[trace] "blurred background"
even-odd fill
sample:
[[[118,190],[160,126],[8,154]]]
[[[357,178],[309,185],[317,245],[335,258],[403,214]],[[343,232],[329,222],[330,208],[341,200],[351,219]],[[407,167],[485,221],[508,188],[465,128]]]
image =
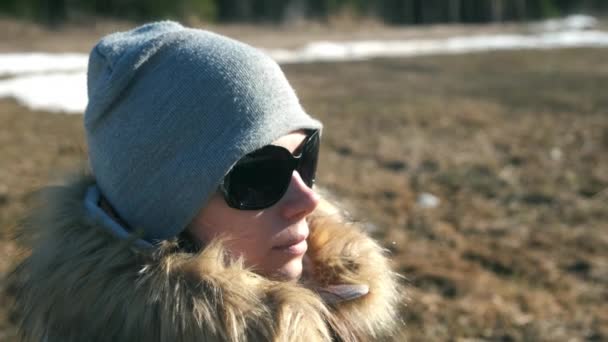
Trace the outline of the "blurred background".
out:
[[[12,292],[4,277],[23,255],[10,236],[30,201],[29,193],[79,166],[86,155],[81,115],[86,105],[86,65],[88,52],[101,36],[152,20],[170,19],[230,36],[261,48],[280,63],[307,111],[326,123],[317,183],[342,202],[352,215],[390,251],[396,270],[404,276],[402,328],[397,340],[464,341],[608,341],[608,95],[608,0],[289,0],[153,0],[0,0],[0,253],[0,341],[16,341],[15,314],[9,309]]]
[[[558,16],[563,14],[602,11],[608,8],[606,1],[598,0],[402,0],[286,0],[177,0],[173,1],[115,0],[3,0],[0,4],[0,10],[7,14],[28,19],[33,19],[52,24],[60,24],[66,20],[81,18],[87,16],[121,18],[133,20],[147,20],[163,18],[171,18],[217,22],[283,23],[298,20],[317,20],[326,21],[333,17],[347,14],[354,17],[367,17],[393,24],[465,23],[477,23],[511,21],[521,21]]]

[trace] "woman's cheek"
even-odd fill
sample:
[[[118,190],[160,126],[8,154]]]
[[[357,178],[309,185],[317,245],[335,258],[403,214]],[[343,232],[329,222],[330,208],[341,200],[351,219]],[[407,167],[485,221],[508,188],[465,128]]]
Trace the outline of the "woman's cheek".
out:
[[[248,227],[238,231],[232,231],[231,236],[227,237],[229,242],[227,244],[233,254],[240,255],[244,257],[247,261],[256,262],[260,262],[264,255],[271,237],[266,237],[261,231],[257,230],[253,227]]]

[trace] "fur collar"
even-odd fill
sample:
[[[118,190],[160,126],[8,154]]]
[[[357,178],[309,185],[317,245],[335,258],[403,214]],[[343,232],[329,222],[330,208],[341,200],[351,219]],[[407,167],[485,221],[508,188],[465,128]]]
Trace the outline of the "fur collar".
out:
[[[397,314],[398,295],[396,276],[391,270],[383,249],[355,225],[347,223],[336,214],[329,214],[327,202],[310,217],[309,256],[310,264],[306,265],[307,281],[298,283],[272,281],[245,269],[242,264],[228,259],[219,241],[215,241],[196,254],[183,252],[174,240],[164,241],[152,251],[138,248],[127,241],[118,240],[87,215],[83,206],[85,191],[94,180],[89,176],[81,175],[61,186],[48,187],[40,192],[39,204],[20,227],[19,242],[30,251],[12,275],[18,289],[16,300],[24,340],[39,341],[46,336],[49,341],[95,341],[100,340],[123,341],[320,341],[341,340],[346,341],[375,340],[391,335],[398,321]],[[314,288],[334,284],[368,284],[370,292],[364,297],[332,306],[325,304]]]

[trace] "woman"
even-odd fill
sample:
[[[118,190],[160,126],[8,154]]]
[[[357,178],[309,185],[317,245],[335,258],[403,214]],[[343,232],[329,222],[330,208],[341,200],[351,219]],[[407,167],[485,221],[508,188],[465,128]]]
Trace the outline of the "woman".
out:
[[[352,224],[346,223],[333,207],[316,194],[313,188],[322,125],[306,114],[277,64],[255,48],[209,32],[185,28],[175,22],[159,22],[104,37],[90,53],[88,76],[89,101],[84,118],[91,171],[41,192],[40,206],[29,215],[22,228],[21,242],[32,250],[14,273],[19,289],[17,300],[23,339],[34,341],[225,341],[285,341],[374,340],[390,336],[396,323],[397,285],[382,248]]]

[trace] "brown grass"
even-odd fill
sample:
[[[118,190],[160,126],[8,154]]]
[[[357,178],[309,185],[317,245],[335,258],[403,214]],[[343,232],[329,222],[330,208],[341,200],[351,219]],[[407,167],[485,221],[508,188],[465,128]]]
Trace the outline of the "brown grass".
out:
[[[605,309],[608,291],[608,100],[604,93],[608,80],[608,49],[575,50],[514,52],[408,59],[390,59],[365,62],[290,66],[287,70],[309,111],[321,117],[326,125],[320,174],[321,182],[354,205],[356,218],[375,223],[375,232],[391,248],[400,271],[409,279],[411,303],[404,316],[409,327],[407,334],[414,340],[448,340],[460,337],[500,340],[602,340],[608,338],[608,315]],[[437,209],[423,209],[415,201],[421,192],[430,192],[442,198]]]
[[[354,18],[350,18],[346,15],[332,18],[327,23],[306,21],[302,21],[281,25],[225,24],[219,25],[195,21],[184,23],[190,26],[206,29],[232,37],[258,47],[269,48],[298,48],[311,41],[330,40],[401,39],[423,39],[442,38],[458,35],[489,34],[494,33],[514,33],[529,32],[529,27],[513,24],[475,25],[452,25],[448,24],[427,26],[388,26],[379,22]],[[51,29],[43,26],[0,16],[0,52],[29,51],[64,52],[83,52],[88,53],[98,39],[106,34],[134,27],[137,23],[96,18],[82,18]]]
[[[608,49],[573,49],[552,51],[510,52],[408,59],[383,59],[361,62],[291,65],[284,68],[307,110],[325,123],[318,182],[346,201],[356,219],[361,220],[392,252],[396,267],[407,278],[410,302],[403,314],[408,329],[403,334],[413,340],[457,340],[461,338],[508,341],[608,340],[608,195],[608,98],[605,93],[608,82]],[[0,100],[0,251],[10,257],[0,260],[0,281],[10,268],[16,249],[7,236],[28,203],[27,193],[61,173],[85,154],[81,117],[28,111],[11,100]],[[421,192],[431,192],[442,199],[439,208],[421,208],[416,200]],[[0,339],[9,339],[15,333],[7,310],[0,311]],[[0,307],[4,308],[8,300],[0,296]]]

